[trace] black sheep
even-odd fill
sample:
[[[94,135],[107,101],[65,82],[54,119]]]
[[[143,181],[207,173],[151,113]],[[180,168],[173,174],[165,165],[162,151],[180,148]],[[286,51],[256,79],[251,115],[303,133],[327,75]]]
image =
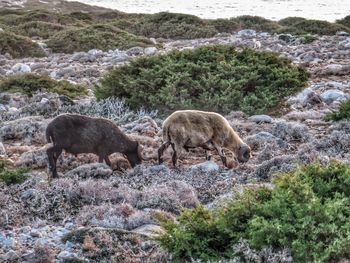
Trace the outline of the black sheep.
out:
[[[94,118],[86,116],[74,114],[64,114],[57,117],[50,122],[46,129],[46,138],[48,142],[52,142],[53,146],[47,149],[49,167],[53,177],[57,177],[56,162],[63,150],[74,155],[81,153],[93,153],[99,156],[99,162],[103,162],[103,159],[111,167],[111,163],[108,157],[110,154],[118,152],[122,153],[126,156],[132,167],[142,162],[141,153],[141,148],[138,142],[130,140],[112,121],[101,118]]]

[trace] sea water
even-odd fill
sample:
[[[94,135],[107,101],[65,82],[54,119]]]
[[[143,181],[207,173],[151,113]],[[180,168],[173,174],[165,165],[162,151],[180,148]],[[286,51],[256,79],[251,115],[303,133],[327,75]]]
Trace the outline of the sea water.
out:
[[[255,15],[264,17],[269,19],[276,20],[291,16],[298,16],[313,19],[327,20],[333,22],[350,14],[350,0],[321,0],[317,1],[313,0],[77,0],[87,4],[100,6],[114,9],[130,13],[154,13],[164,11],[191,14],[204,18],[228,18],[243,15]]]

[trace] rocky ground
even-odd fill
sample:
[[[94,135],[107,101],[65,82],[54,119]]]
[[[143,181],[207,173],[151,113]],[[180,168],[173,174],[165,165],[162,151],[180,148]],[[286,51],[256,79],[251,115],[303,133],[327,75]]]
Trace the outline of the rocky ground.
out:
[[[222,34],[210,39],[168,41],[153,39],[155,47],[145,49],[137,47],[125,51],[113,50],[106,52],[94,50],[72,54],[53,54],[42,44],[48,55],[43,58],[12,59],[8,54],[0,57],[0,76],[30,72],[47,74],[56,79],[66,79],[91,88],[106,71],[124,64],[138,56],[149,56],[175,49],[191,48],[208,44],[230,44],[238,46],[247,46],[261,50],[272,50],[290,58],[296,63],[305,65],[312,74],[308,87],[298,94],[287,99],[283,110],[279,109],[278,118],[267,115],[247,116],[241,112],[232,112],[226,117],[234,128],[253,149],[253,158],[246,164],[236,166],[230,170],[223,168],[217,156],[213,161],[204,162],[204,152],[198,150],[183,154],[179,169],[173,169],[169,162],[164,165],[157,165],[156,152],[161,143],[160,137],[162,120],[156,112],[148,112],[142,109],[137,112],[129,110],[122,101],[117,99],[96,102],[91,94],[73,101],[57,94],[39,93],[29,99],[26,95],[0,93],[0,157],[9,160],[16,167],[30,167],[28,178],[23,184],[8,186],[0,182],[0,262],[74,262],[111,262],[165,262],[171,257],[148,238],[162,231],[157,222],[157,217],[174,217],[182,207],[192,207],[200,202],[210,207],[231,194],[233,188],[241,189],[243,185],[253,187],[258,183],[269,184],[271,175],[277,171],[289,171],[298,164],[309,163],[317,160],[327,164],[332,158],[350,162],[350,121],[335,123],[322,120],[326,113],[337,108],[341,101],[350,97],[350,38],[345,34],[323,37],[309,44],[302,44],[299,39],[286,35],[273,35],[246,30],[233,34]],[[49,120],[64,111],[106,117],[115,121],[124,131],[143,145],[145,157],[149,160],[132,170],[120,155],[112,156],[113,170],[106,165],[96,163],[96,156],[85,154],[77,157],[63,153],[58,162],[59,178],[49,183],[45,150],[48,146],[43,133]],[[165,158],[170,161],[170,151]]]

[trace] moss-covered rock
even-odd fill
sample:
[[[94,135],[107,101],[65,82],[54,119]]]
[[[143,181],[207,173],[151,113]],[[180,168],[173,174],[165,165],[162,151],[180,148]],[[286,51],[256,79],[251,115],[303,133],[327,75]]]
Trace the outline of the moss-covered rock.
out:
[[[39,45],[28,38],[4,31],[5,32],[0,32],[0,54],[4,54],[9,53],[13,58],[34,57],[42,57],[46,55],[42,48]]]
[[[41,91],[54,92],[72,98],[82,95],[86,95],[87,91],[83,86],[75,85],[65,80],[59,81],[54,80],[49,77],[35,74],[24,74],[22,75],[17,75],[13,76],[3,79],[0,83],[0,92],[19,92],[31,96],[36,92]]]
[[[70,29],[56,34],[47,41],[47,45],[55,52],[72,53],[78,51],[87,51],[95,48],[100,49],[105,51],[111,49],[125,49],[137,46],[145,47],[152,44],[149,40],[143,37],[136,36],[132,34],[109,25],[101,25],[94,25],[79,29]]]

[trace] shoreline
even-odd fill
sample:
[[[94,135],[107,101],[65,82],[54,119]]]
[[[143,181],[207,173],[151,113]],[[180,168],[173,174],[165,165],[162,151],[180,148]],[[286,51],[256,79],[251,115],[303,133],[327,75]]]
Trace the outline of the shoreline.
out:
[[[252,3],[246,3],[227,1],[223,0],[211,5],[210,1],[196,0],[184,1],[180,0],[178,5],[171,1],[160,1],[154,0],[147,2],[142,0],[134,1],[112,1],[114,0],[106,1],[80,0],[78,2],[90,5],[98,6],[127,13],[150,14],[154,14],[160,12],[167,12],[194,15],[204,19],[226,19],[243,15],[260,16],[275,21],[289,17],[302,17],[307,19],[324,20],[329,22],[333,22],[344,17],[350,13],[350,3],[346,3],[339,1],[339,3],[334,3],[334,1],[322,1],[325,3],[310,3],[306,4],[302,1],[297,0],[289,2],[281,1],[275,1],[271,2],[267,1],[255,1]],[[341,12],[333,7],[340,5],[344,7]],[[76,2],[75,0],[66,0],[70,2]]]

